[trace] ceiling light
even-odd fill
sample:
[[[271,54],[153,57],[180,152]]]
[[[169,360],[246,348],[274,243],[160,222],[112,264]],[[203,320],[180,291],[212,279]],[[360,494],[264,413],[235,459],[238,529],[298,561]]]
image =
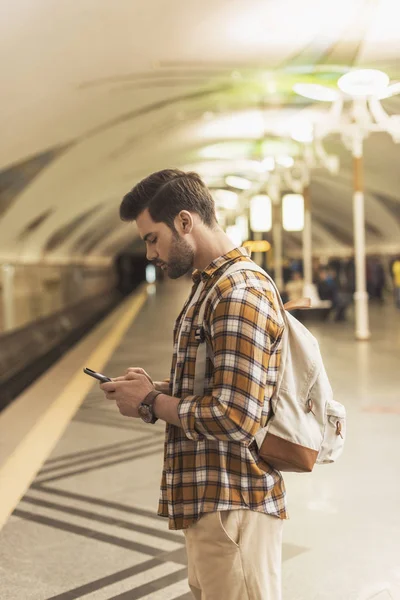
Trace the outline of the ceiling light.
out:
[[[304,122],[302,123],[297,123],[293,128],[291,132],[291,137],[296,141],[303,143],[309,143],[313,141],[313,126],[308,122]]]
[[[378,95],[378,99],[383,99],[391,97],[396,94],[400,93],[400,82],[398,82],[391,85],[386,88],[381,92]]]
[[[238,194],[232,191],[223,189],[212,190],[212,195],[215,201],[217,208],[222,208],[228,210],[236,210],[238,207]]]
[[[227,160],[240,159],[247,155],[251,152],[253,146],[253,142],[239,141],[230,141],[226,142],[222,142],[202,147],[198,152],[199,157],[203,159],[223,159]]]
[[[249,224],[247,216],[243,215],[239,215],[241,216],[236,217],[235,224],[239,229],[241,233],[242,237],[243,240],[247,240],[249,236]]]
[[[217,221],[219,225],[223,228],[225,227],[226,221],[226,216],[223,210],[221,209],[217,209],[216,212]]]
[[[237,225],[232,225],[227,227],[226,228],[226,233],[231,240],[235,245],[237,247],[241,247],[243,240],[242,233],[240,229]]]
[[[252,182],[247,179],[241,177],[235,176],[227,176],[225,180],[228,186],[236,188],[242,190],[247,190],[251,188],[252,186]]]
[[[277,91],[277,85],[275,81],[268,81],[266,84],[266,89],[267,93],[271,94],[275,94]]]
[[[156,269],[154,265],[152,264],[150,264],[146,266],[145,274],[146,278],[146,282],[151,284],[156,282]]]
[[[287,194],[283,196],[282,203],[282,223],[285,231],[302,231],[304,227],[304,197],[300,194]]]
[[[264,240],[247,240],[247,241],[243,243],[243,247],[244,247],[250,251],[250,253],[257,252],[267,252],[271,249],[271,245],[268,241]]]
[[[319,84],[297,83],[293,86],[293,90],[298,94],[309,99],[325,102],[332,102],[336,100],[339,95],[337,91],[331,88]]]
[[[368,69],[361,69],[359,70],[352,71],[342,76],[338,81],[338,87],[345,93],[351,96],[365,96],[380,95],[386,90],[389,83],[389,78],[387,74],[380,70]]]
[[[265,232],[270,230],[272,226],[272,216],[271,199],[266,195],[257,195],[250,199],[250,226],[253,232]]]
[[[275,167],[275,161],[274,157],[266,157],[266,158],[262,160],[261,165],[263,170],[268,171],[273,171]]]
[[[212,121],[203,123],[199,132],[201,138],[216,139],[258,139],[264,134],[265,125],[263,115],[260,110],[249,110],[241,112],[228,114],[216,118]]]
[[[276,163],[281,166],[287,168],[289,168],[293,166],[294,164],[294,159],[290,156],[278,156],[276,159]]]

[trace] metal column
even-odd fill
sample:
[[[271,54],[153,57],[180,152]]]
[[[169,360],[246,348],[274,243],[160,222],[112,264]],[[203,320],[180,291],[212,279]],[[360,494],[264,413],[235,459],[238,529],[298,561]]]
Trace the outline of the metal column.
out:
[[[263,256],[262,252],[255,252],[252,257],[252,258],[257,265],[262,267],[263,268],[264,267],[263,262]],[[255,241],[259,241],[263,239],[263,233],[261,232],[253,232],[253,238]]]
[[[355,336],[357,340],[368,340],[370,337],[368,308],[368,295],[366,289],[366,267],[365,234],[364,199],[363,182],[363,148],[362,137],[354,138],[353,145],[354,189],[353,198],[353,216],[354,230],[355,262],[356,290],[354,295],[355,305]]]
[[[280,194],[276,201],[273,200],[273,217],[272,234],[273,246],[274,268],[274,279],[279,291],[283,289],[283,280],[282,257],[282,220],[281,199]]]
[[[304,203],[304,225],[302,238],[303,246],[303,265],[304,285],[308,286],[312,284],[312,238],[311,225],[312,227],[311,218],[311,202],[309,186],[306,186],[303,191]]]

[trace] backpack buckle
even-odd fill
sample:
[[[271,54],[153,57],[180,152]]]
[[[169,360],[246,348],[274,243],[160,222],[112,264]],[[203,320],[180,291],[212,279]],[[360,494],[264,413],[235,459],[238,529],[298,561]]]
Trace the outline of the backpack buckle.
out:
[[[316,416],[314,410],[313,411],[314,405],[314,404],[312,399],[308,399],[307,403],[308,411],[309,412],[310,412],[315,416]]]
[[[337,420],[336,425],[336,435],[340,436],[343,440],[342,430],[342,426],[339,420],[338,422]]]
[[[204,328],[202,327],[198,327],[195,331],[195,339],[201,343],[204,343],[205,341],[205,335]]]

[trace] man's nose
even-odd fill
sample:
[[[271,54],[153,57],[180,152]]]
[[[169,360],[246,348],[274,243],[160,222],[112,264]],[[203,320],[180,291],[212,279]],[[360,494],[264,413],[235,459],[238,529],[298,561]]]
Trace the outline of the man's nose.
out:
[[[155,261],[158,255],[157,254],[154,249],[148,248],[146,252],[146,254],[147,260],[151,261]]]

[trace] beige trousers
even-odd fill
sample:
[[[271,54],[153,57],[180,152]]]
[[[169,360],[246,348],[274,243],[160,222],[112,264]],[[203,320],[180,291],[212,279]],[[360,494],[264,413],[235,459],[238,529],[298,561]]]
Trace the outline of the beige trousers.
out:
[[[245,509],[222,511],[205,514],[193,525],[184,531],[188,558],[188,571],[189,585],[196,600],[281,600],[281,561],[283,521],[279,518]]]

